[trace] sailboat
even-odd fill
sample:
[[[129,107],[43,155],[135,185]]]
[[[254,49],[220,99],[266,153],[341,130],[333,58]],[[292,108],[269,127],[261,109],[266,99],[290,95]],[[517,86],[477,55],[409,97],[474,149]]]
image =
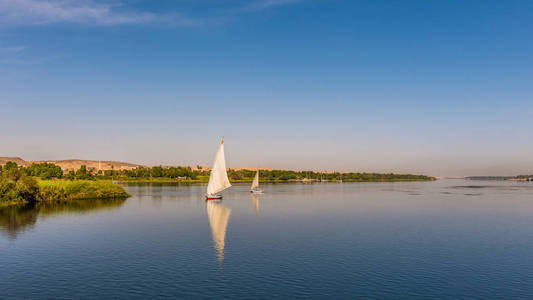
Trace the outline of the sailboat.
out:
[[[224,258],[224,254],[225,242],[226,231],[230,215],[231,209],[227,208],[223,206],[217,201],[207,201],[207,213],[208,217],[215,249],[217,252],[217,256],[220,262],[222,262]]]
[[[224,151],[224,143],[223,138],[216,154],[215,159],[213,166],[211,170],[209,181],[207,186],[206,195],[206,200],[218,200],[223,198],[220,192],[230,187],[231,187],[227,174],[226,167]]]
[[[259,185],[259,169],[258,169],[253,180],[250,190],[251,193],[258,194],[262,194],[263,192],[262,190],[258,189]]]

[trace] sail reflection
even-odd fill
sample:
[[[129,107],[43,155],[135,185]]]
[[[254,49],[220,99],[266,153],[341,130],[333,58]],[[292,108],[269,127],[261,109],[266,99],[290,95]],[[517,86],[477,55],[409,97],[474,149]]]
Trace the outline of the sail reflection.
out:
[[[122,199],[90,200],[75,200],[66,202],[46,203],[39,203],[21,206],[11,206],[0,209],[0,232],[11,239],[15,239],[17,235],[25,231],[34,227],[38,219],[50,217],[57,215],[77,213],[75,214],[84,214],[90,212],[115,209],[121,206],[126,200],[126,198]]]
[[[255,210],[256,215],[259,216],[260,209],[259,208],[259,197],[256,195],[252,193],[249,195],[251,195]]]
[[[223,206],[217,201],[207,201],[207,212],[213,240],[215,249],[220,263],[222,263],[224,257],[225,239],[226,231],[230,215],[231,209],[227,208]]]

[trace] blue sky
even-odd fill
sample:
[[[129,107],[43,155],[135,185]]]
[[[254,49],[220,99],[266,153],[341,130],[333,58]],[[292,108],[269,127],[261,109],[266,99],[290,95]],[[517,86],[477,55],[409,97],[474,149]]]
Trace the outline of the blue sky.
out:
[[[310,0],[164,0],[0,0],[0,72],[1,138],[0,156],[20,156],[29,160],[78,158],[127,161],[148,164],[210,165],[220,136],[225,136],[228,165],[327,170],[423,173],[433,175],[533,174],[533,145],[531,120],[533,112],[533,1],[374,1]]]

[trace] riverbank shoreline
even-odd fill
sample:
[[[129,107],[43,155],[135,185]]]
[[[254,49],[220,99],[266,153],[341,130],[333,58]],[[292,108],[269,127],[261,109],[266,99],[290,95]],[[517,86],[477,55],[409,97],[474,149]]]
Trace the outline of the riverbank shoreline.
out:
[[[66,174],[64,169],[52,163],[44,162],[21,166],[12,161],[6,161],[0,168],[0,206],[6,206],[39,202],[54,202],[80,200],[126,198],[130,196],[120,184],[166,183],[175,184],[208,184],[212,170],[179,166],[175,167],[144,167],[140,166],[127,170],[106,170],[90,168],[82,164],[77,171],[69,170]],[[301,183],[306,184],[328,182],[410,182],[433,181],[437,178],[423,175],[383,173],[368,173],[352,172],[348,173],[307,171],[256,169],[227,169],[227,176],[230,182],[236,184],[242,183],[247,184],[252,182],[254,177],[258,175],[260,183]]]
[[[437,180],[435,179],[403,179],[381,180],[365,180],[349,179],[347,180],[282,180],[261,180],[261,183],[324,183],[328,183],[369,182],[367,183],[376,182],[428,182]],[[206,180],[182,179],[165,178],[156,178],[152,179],[117,179],[116,182],[120,184],[150,183],[175,183],[198,184],[206,184],[209,182]],[[253,181],[253,177],[249,179],[239,180],[231,180],[232,183],[250,183]]]
[[[28,176],[19,170],[13,169],[3,176],[0,181],[0,207],[4,207],[40,203],[57,203],[81,200],[85,200],[89,201],[94,200],[123,199],[130,197],[123,186],[110,181],[100,180],[66,180],[62,179],[44,180]]]

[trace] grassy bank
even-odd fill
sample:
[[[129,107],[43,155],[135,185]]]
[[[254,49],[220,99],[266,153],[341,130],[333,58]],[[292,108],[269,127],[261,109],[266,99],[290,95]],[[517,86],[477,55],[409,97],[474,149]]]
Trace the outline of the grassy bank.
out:
[[[55,201],[81,200],[84,199],[112,199],[129,197],[129,195],[122,186],[113,183],[109,181],[102,181],[80,180],[71,181],[67,180],[42,180],[38,182],[40,190],[39,196],[39,200],[48,202]]]
[[[43,202],[61,202],[86,199],[113,199],[124,198],[129,196],[122,186],[114,184],[110,181],[98,180],[100,181],[88,180],[38,180],[32,176],[28,176],[24,171],[17,168],[12,168],[7,170],[3,170],[0,175],[0,207],[15,205],[20,205]]]

